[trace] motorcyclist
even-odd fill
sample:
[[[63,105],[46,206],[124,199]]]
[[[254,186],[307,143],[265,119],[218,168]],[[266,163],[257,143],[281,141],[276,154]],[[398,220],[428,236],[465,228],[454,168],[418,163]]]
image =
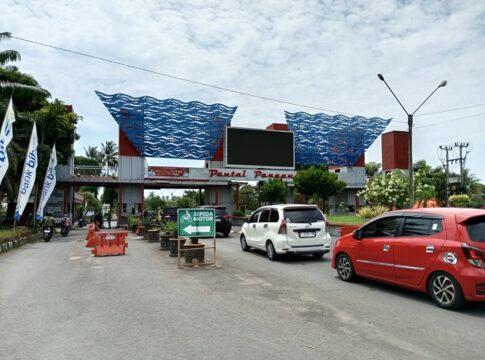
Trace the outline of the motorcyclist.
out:
[[[61,220],[61,233],[63,236],[67,236],[70,230],[71,226],[71,221],[67,214],[64,214],[64,215]]]
[[[61,225],[64,226],[70,227],[71,225],[71,221],[67,214],[64,214],[64,215],[61,221]]]
[[[52,233],[54,232],[54,227],[55,221],[50,212],[48,212],[46,216],[44,218],[42,223],[43,225],[43,229],[48,228],[50,228]]]

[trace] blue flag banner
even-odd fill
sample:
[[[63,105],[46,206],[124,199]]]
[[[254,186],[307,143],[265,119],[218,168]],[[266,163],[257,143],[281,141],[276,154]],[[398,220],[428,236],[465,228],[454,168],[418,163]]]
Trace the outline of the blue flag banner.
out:
[[[0,183],[1,183],[8,169],[9,165],[8,157],[7,152],[7,147],[13,137],[13,124],[15,121],[15,116],[13,108],[12,97],[10,100],[0,132]]]
[[[45,206],[55,187],[56,183],[56,173],[57,161],[56,148],[54,143],[51,154],[46,174],[41,195],[40,202],[37,210],[36,217],[37,220],[40,221],[43,219],[43,211]]]
[[[19,189],[15,214],[15,221],[19,221],[22,215],[31,193],[35,180],[38,161],[37,151],[38,143],[36,127],[35,123],[34,123],[29,145],[24,165],[24,167],[20,184]]]

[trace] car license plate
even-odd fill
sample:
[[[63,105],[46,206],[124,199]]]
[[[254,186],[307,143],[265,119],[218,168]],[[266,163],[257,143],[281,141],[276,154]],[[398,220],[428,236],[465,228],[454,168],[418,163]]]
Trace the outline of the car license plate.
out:
[[[309,238],[317,236],[315,232],[300,232],[299,235],[300,238]]]

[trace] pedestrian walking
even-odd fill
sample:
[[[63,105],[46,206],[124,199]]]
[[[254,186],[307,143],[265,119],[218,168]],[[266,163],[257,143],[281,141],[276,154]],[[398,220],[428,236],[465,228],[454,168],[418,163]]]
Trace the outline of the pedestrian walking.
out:
[[[110,210],[107,214],[107,215],[108,228],[112,228],[111,227],[112,214]]]

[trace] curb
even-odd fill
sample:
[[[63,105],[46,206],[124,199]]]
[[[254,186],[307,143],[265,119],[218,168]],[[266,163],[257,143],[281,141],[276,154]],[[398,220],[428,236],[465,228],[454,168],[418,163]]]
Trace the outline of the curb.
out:
[[[35,242],[40,239],[40,235],[38,234],[34,234],[29,236],[13,240],[3,242],[0,246],[0,254],[2,254],[11,250],[22,246],[28,243],[32,243]]]

